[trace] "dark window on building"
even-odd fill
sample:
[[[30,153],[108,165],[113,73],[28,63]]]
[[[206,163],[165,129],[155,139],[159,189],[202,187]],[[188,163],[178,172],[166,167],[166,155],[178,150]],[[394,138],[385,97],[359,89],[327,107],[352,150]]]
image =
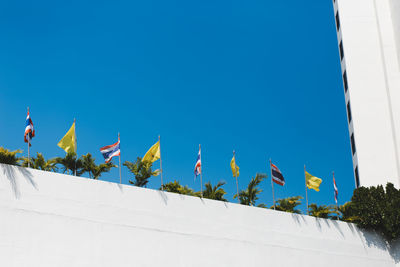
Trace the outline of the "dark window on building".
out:
[[[354,133],[352,133],[351,138],[351,142],[352,154],[354,155],[356,152],[356,148],[354,138]]]
[[[347,72],[345,71],[343,75],[344,88],[346,93],[347,93],[348,87]]]
[[[356,187],[358,188],[360,185],[359,177],[358,166],[355,168],[355,173]]]
[[[349,125],[351,123],[352,117],[350,104],[350,100],[347,104],[347,111]]]
[[[340,29],[340,25],[339,12],[337,12],[335,17],[336,19],[336,23],[337,31],[341,30]]]
[[[341,41],[339,45],[340,53],[340,57],[342,61],[344,56],[343,46],[343,42]]]

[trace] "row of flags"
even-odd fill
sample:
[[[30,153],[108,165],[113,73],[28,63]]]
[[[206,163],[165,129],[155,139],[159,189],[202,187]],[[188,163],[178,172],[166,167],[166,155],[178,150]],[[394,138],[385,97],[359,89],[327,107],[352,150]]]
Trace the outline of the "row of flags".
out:
[[[75,126],[76,122],[75,119],[71,127],[57,145],[67,153],[73,152],[76,153],[77,149]],[[121,159],[120,140],[120,136],[118,133],[118,141],[114,144],[101,147],[100,150],[104,158],[106,163],[109,163],[113,157],[119,157],[120,184],[121,182]],[[155,176],[161,173],[161,184],[163,187],[162,174],[162,163],[161,158],[160,137],[159,135],[159,140],[148,150],[142,159],[142,162],[149,162],[153,163],[158,160],[160,160],[160,169],[155,171]],[[322,182],[322,179],[308,173],[304,167],[306,191],[307,205],[307,211],[308,209],[308,204],[307,189],[313,189],[319,193],[319,188]],[[285,185],[285,179],[282,173],[276,165],[270,161],[271,179],[273,194],[274,195],[273,183],[283,186]],[[35,132],[28,108],[24,137],[24,141],[28,144],[28,159],[29,157],[29,148],[31,145],[31,139],[35,136]],[[233,156],[230,162],[230,166],[232,171],[232,176],[236,178],[237,188],[237,194],[239,194],[238,187],[238,178],[240,174],[238,165],[236,164],[235,151],[233,151]],[[199,150],[195,164],[194,171],[195,178],[202,175],[201,147],[199,144]],[[336,204],[338,199],[338,190],[336,184],[335,178],[333,173],[334,197]],[[202,179],[201,181],[201,189],[202,187]],[[275,205],[275,198],[274,200],[274,207]]]

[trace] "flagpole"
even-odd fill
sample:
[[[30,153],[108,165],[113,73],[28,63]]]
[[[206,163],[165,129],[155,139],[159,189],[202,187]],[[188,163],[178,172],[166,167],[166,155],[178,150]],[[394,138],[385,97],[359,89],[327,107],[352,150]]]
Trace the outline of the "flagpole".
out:
[[[233,150],[233,156],[235,160],[235,176],[234,176],[236,179],[237,191],[237,195],[238,203],[240,204],[239,196],[238,181],[237,176],[236,163],[235,154],[235,150]]]
[[[331,173],[333,173],[333,177],[334,187],[334,194],[336,206],[337,212],[339,213],[338,205],[337,200],[336,193],[335,184],[336,186],[335,181],[334,171]]]
[[[159,138],[159,142],[160,158],[160,162],[161,178],[161,189],[163,192],[163,173],[162,164],[161,149],[160,135],[158,136]]]
[[[271,181],[272,190],[273,200],[273,206],[275,211],[276,209],[275,205],[276,207],[275,201],[274,190],[272,171],[272,161],[270,157],[270,165]]]
[[[30,168],[30,136],[28,132],[27,138],[28,136],[27,141],[28,139],[28,168]],[[28,108],[28,115],[29,113],[29,106]]]
[[[121,168],[121,149],[119,146],[120,151],[119,156],[119,172],[120,180],[120,184],[122,183]],[[118,133],[118,140],[120,143],[120,133]]]
[[[75,163],[74,174],[76,177],[76,167],[77,169],[76,163],[78,158],[77,151],[76,136],[76,120],[74,117],[74,127],[75,125],[74,129],[75,143],[76,152],[75,150],[76,158]]]
[[[202,180],[202,175],[203,169],[201,164],[200,169],[200,173],[201,187],[201,196],[203,199],[203,195]],[[201,160],[201,144],[199,144],[200,158]]]
[[[309,211],[308,200],[307,185],[306,174],[306,165],[304,165],[304,168],[305,182],[306,198],[307,210],[307,215],[309,215]]]

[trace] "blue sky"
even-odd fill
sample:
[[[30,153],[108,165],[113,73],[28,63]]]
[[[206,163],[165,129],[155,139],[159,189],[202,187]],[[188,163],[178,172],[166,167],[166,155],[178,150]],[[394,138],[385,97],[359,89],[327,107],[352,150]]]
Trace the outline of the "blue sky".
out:
[[[233,149],[237,151],[237,162],[240,167],[239,187],[244,188],[255,173],[269,173],[268,162],[270,157],[287,178],[285,187],[275,186],[277,198],[299,195],[305,196],[303,167],[305,163],[309,172],[323,179],[320,192],[309,191],[309,203],[333,204],[332,170],[336,174],[340,205],[349,200],[354,188],[354,181],[334,20],[331,1],[167,1],[153,0],[149,1],[3,1],[0,5],[0,118],[0,146],[27,151],[23,138],[26,110],[29,105],[37,136],[33,140],[32,153],[41,152],[48,158],[66,154],[56,144],[69,128],[76,117],[77,123],[78,154],[92,153],[98,163],[103,162],[99,147],[114,143],[121,132],[122,160],[133,161],[144,154],[160,134],[165,182],[177,180],[199,191],[200,183],[194,180],[193,170],[198,150],[198,144],[202,144],[203,180],[214,184],[221,180],[226,181],[227,198],[231,201],[237,188],[229,167]],[[258,203],[272,204],[270,179],[261,184],[263,192]],[[102,176],[102,180],[118,182],[118,169]],[[158,176],[149,183],[149,188],[158,188],[161,184]],[[123,168],[123,184],[133,177]]]

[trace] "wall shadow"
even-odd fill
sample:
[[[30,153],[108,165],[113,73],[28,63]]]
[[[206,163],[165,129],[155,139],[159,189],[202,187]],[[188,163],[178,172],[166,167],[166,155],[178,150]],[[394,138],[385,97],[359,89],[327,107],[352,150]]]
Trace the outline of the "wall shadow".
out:
[[[4,175],[8,180],[10,184],[12,190],[16,199],[18,199],[21,197],[21,193],[19,187],[19,185],[17,179],[17,171],[19,171],[26,180],[37,190],[38,190],[37,183],[34,181],[33,176],[30,170],[26,168],[13,166],[13,165],[2,164],[3,172]]]
[[[158,190],[158,193],[163,201],[165,205],[168,205],[168,198],[167,194],[163,191],[162,190]]]

